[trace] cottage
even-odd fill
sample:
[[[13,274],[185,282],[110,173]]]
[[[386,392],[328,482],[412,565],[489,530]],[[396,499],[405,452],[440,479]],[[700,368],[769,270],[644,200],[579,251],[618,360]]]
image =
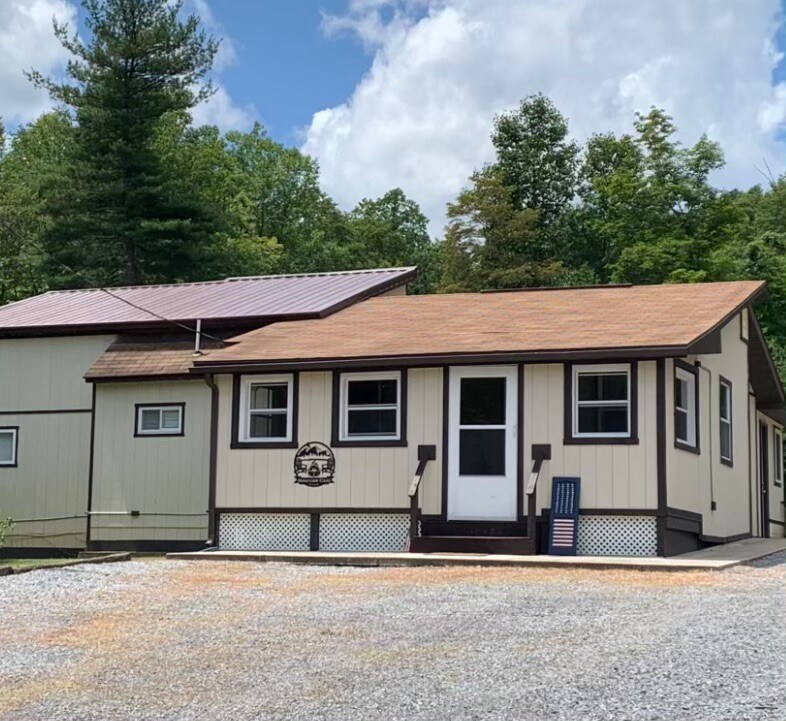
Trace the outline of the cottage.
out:
[[[0,509],[18,520],[12,544],[32,551],[40,547],[158,550],[218,547],[229,549],[553,552],[611,555],[668,555],[748,536],[784,536],[783,455],[784,393],[752,307],[765,290],[763,282],[545,289],[473,294],[406,296],[412,268],[345,273],[237,279],[204,284],[50,293],[0,309]]]
[[[226,549],[349,550],[435,550],[535,553],[575,537],[581,554],[671,555],[752,535],[784,535],[783,454],[784,393],[751,305],[766,289],[760,281],[704,284],[520,290],[512,292],[372,298],[323,319],[276,323],[234,338],[228,346],[196,360],[191,372],[208,377],[216,403],[210,473],[211,541]],[[554,482],[578,489],[578,519],[561,519],[546,537]],[[316,464],[316,447],[330,455],[313,473],[300,457],[305,452]]]

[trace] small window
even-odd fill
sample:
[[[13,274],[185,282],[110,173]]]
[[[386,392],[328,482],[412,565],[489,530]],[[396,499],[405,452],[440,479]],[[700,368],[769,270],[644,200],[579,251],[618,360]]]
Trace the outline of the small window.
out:
[[[573,435],[577,438],[617,438],[630,437],[630,400],[631,396],[630,367],[627,363],[604,366],[573,366]]]
[[[18,427],[4,427],[0,429],[0,466],[17,466],[17,453]]]
[[[697,379],[695,373],[683,367],[675,365],[674,386],[674,409],[675,439],[678,446],[686,446],[690,449],[698,448],[697,427]]]
[[[362,373],[341,375],[340,441],[395,441],[401,438],[401,372],[394,373]]]
[[[136,405],[136,436],[146,436],[183,435],[183,428],[184,404],[168,404],[164,405]]]
[[[725,379],[721,379],[719,386],[719,412],[720,434],[720,448],[721,462],[727,465],[732,465],[733,461],[732,408],[732,386],[730,382]]]
[[[293,391],[293,375],[282,376],[260,376],[244,378],[240,401],[243,411],[240,437],[243,442],[276,443],[292,441]]]
[[[783,482],[783,466],[784,462],[783,441],[782,431],[778,429],[775,429],[774,434],[774,484],[777,486],[782,486]]]

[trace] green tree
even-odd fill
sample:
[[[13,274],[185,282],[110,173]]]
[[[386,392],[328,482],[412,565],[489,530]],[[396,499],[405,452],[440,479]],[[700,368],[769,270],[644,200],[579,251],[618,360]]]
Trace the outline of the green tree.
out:
[[[54,285],[81,285],[85,281],[59,269],[58,260],[88,271],[95,283],[185,280],[203,277],[215,259],[214,233],[218,222],[199,204],[197,196],[173,181],[155,150],[155,135],[166,116],[186,113],[211,94],[210,84],[203,81],[217,51],[217,42],[201,30],[196,15],[180,20],[181,2],[164,0],[83,0],[88,40],[70,34],[67,26],[55,23],[55,35],[72,55],[67,67],[69,82],[59,83],[36,72],[29,73],[32,81],[73,112],[75,157],[62,192],[53,195],[48,210],[54,221],[45,238]]]
[[[403,191],[397,188],[389,191],[377,200],[363,199],[349,215],[349,225],[354,259],[352,267],[391,267],[417,265],[419,270],[418,277],[412,289],[417,293],[433,292],[439,279],[439,246],[431,241],[428,231],[428,221],[416,202],[406,197]]]
[[[510,200],[515,208],[537,210],[539,223],[548,224],[558,217],[575,196],[580,146],[568,138],[568,121],[545,95],[538,94],[524,98],[516,110],[496,116],[491,138],[496,151],[496,162],[502,182],[510,188]]]

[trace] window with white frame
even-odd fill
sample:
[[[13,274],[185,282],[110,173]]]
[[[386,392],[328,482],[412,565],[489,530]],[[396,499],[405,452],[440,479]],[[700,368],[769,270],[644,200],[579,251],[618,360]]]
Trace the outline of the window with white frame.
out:
[[[350,373],[340,374],[340,428],[339,441],[390,441],[401,440],[401,372],[370,372],[368,373]]]
[[[183,435],[184,404],[164,404],[160,405],[136,405],[136,435],[143,436]]]
[[[241,388],[240,406],[242,410],[240,421],[240,440],[247,442],[274,443],[279,442],[291,442],[293,437],[293,376],[290,374],[278,376],[262,376],[244,377]]]
[[[573,437],[578,438],[623,438],[631,436],[631,372],[630,364],[611,364],[609,365],[583,365],[573,366]]]
[[[783,482],[784,448],[783,450],[783,435],[781,430],[775,428],[774,435],[774,484],[777,486],[782,486]]]
[[[678,444],[694,448],[698,447],[697,440],[696,375],[683,367],[675,366],[674,389],[675,397],[674,404],[675,439]]]
[[[730,382],[724,379],[720,379],[719,386],[719,413],[720,435],[720,454],[722,462],[729,465],[733,462],[732,411],[732,387]]]
[[[2,427],[0,430],[0,466],[17,466],[17,451],[18,427]]]

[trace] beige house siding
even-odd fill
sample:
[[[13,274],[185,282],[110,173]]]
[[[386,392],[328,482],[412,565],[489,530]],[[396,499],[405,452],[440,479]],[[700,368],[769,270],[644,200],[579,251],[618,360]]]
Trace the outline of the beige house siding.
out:
[[[638,363],[638,445],[564,445],[564,366],[560,364],[526,365],[524,375],[524,437],[525,479],[532,454],[531,449],[533,443],[551,443],[552,459],[544,463],[537,489],[537,511],[548,508],[551,502],[551,479],[556,476],[576,476],[581,478],[580,509],[657,509],[656,394],[656,363],[648,361]]]
[[[420,443],[437,445],[437,461],[429,463],[421,487],[421,507],[424,514],[442,513],[442,456],[443,370],[438,368],[408,370],[407,448],[333,448],[336,458],[336,483],[316,489],[295,485],[293,475],[294,449],[231,449],[232,376],[221,376],[217,478],[217,508],[408,508],[407,490],[417,463],[417,447]],[[552,443],[552,460],[544,464],[538,489],[538,509],[550,506],[551,476],[569,475],[582,477],[582,508],[655,509],[657,502],[655,412],[656,385],[655,362],[640,363],[638,375],[639,443],[634,445],[563,446],[564,380],[562,364],[525,366],[523,396],[525,406],[524,443],[525,460],[531,458],[531,443]],[[298,442],[319,441],[331,445],[332,374],[328,372],[304,372],[299,377]],[[523,474],[526,479],[529,466],[528,460]]]
[[[741,321],[737,315],[728,322],[721,332],[722,353],[700,355],[684,359],[689,363],[700,361],[699,379],[700,455],[674,447],[674,365],[672,360],[666,361],[666,445],[668,506],[703,514],[703,535],[724,538],[749,532],[748,511],[751,499],[749,470],[750,462],[747,439],[749,406],[747,345],[740,338]],[[719,379],[720,375],[732,382],[732,420],[733,467],[720,462],[719,395]],[[712,511],[711,504],[714,499],[717,509]]]
[[[219,376],[218,381],[220,391],[219,436],[217,466],[217,508],[401,508],[408,508],[408,488],[417,463],[417,447],[421,444],[442,445],[442,370],[437,368],[409,369],[407,381],[407,447],[367,448],[335,448],[336,468],[335,483],[311,489],[294,483],[293,468],[295,449],[230,449],[231,428],[232,376]],[[317,440],[330,445],[332,412],[332,374],[328,372],[304,372],[299,375],[298,444]],[[422,485],[422,506],[424,513],[439,513],[441,500],[441,452],[435,462],[429,463]]]
[[[44,547],[81,548],[85,542],[92,389],[83,379],[83,374],[114,339],[112,335],[65,337],[0,340],[0,426],[19,426],[17,467],[0,467],[0,513],[18,520],[6,544],[11,547]],[[55,518],[64,520],[30,522],[25,519]]]
[[[191,381],[135,382],[97,385],[93,489],[91,541],[196,541],[207,539],[210,432],[210,391],[202,379]],[[135,437],[135,405],[139,403],[185,403],[184,435],[169,437]],[[97,512],[122,512],[118,515],[101,515]],[[140,516],[126,515],[132,511],[140,511]]]

